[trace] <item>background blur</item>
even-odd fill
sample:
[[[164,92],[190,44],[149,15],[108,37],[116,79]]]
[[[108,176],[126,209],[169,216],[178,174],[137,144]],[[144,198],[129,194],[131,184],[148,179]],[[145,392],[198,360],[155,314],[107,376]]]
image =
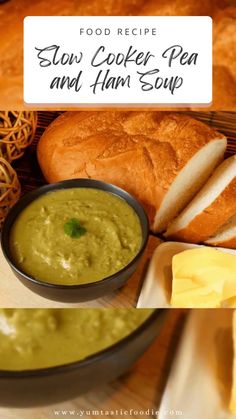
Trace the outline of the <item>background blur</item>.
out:
[[[236,110],[236,0],[117,0],[57,0],[56,2],[44,0],[8,0],[0,2],[0,106],[1,110],[26,108],[23,102],[23,18],[28,15],[145,15],[210,15],[213,19],[213,101],[212,106],[207,110]]]

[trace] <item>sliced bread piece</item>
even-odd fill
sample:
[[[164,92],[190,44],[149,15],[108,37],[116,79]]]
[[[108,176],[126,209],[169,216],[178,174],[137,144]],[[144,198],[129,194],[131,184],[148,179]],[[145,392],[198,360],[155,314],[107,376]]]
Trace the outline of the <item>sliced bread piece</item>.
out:
[[[226,160],[218,167],[205,185],[186,208],[170,225],[165,235],[166,237],[188,242],[193,243],[198,243],[206,240],[217,232],[221,226],[225,224],[236,212],[236,156],[232,156]]]
[[[215,235],[211,237],[207,240],[204,242],[210,245],[229,248],[236,249],[236,213],[230,220],[219,229]]]

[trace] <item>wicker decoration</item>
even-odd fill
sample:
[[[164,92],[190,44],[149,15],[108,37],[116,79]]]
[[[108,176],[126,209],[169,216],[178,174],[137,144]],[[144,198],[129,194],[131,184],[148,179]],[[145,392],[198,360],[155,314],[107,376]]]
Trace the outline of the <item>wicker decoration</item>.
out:
[[[15,171],[11,166],[4,158],[0,157],[0,227],[1,227],[6,216],[11,207],[16,203],[20,196],[21,189],[19,181],[17,175]]]
[[[25,148],[29,146],[32,142],[34,137],[35,132],[37,123],[37,113],[30,111],[2,111],[0,114],[0,157],[4,157],[9,163],[21,157],[24,153]]]

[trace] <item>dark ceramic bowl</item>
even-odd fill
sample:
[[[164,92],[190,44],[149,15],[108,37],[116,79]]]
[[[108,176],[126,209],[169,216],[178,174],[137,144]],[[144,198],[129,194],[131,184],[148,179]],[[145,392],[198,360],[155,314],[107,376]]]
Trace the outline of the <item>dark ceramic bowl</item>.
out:
[[[99,181],[90,179],[75,179],[61,182],[54,184],[50,184],[37,189],[25,195],[10,211],[4,223],[1,238],[1,244],[4,255],[14,273],[21,282],[33,291],[44,297],[57,301],[68,302],[78,302],[92,300],[105,295],[123,286],[136,269],[138,263],[145,249],[147,243],[149,231],[149,223],[145,212],[143,208],[136,199],[125,191],[113,185]],[[11,228],[16,218],[24,208],[28,206],[33,201],[46,193],[62,189],[75,188],[82,188],[80,187],[98,189],[109,192],[118,196],[123,199],[134,209],[140,220],[142,232],[142,241],[140,249],[138,253],[130,263],[118,272],[102,280],[88,284],[74,285],[63,285],[53,284],[41,281],[40,278],[35,278],[20,270],[16,265],[13,259],[10,251],[9,240]]]
[[[24,407],[46,405],[71,399],[84,393],[91,389],[96,389],[122,375],[132,366],[151,344],[159,332],[163,322],[166,310],[155,310],[146,320],[143,324],[125,338],[112,346],[80,361],[65,365],[37,370],[15,371],[0,371],[0,405],[4,406],[19,407]]]

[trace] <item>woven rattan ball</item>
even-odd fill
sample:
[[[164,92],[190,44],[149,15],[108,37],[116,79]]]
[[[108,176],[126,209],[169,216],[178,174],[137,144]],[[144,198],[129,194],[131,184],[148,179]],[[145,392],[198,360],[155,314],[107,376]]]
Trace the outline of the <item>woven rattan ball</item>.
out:
[[[20,196],[21,189],[19,181],[17,175],[15,171],[11,166],[4,158],[0,157],[0,227],[1,227],[6,216],[12,206],[16,203]]]
[[[25,148],[29,146],[32,142],[34,137],[35,132],[37,123],[37,113],[30,111],[0,111],[0,156],[5,158],[9,163],[21,157],[24,153]]]

